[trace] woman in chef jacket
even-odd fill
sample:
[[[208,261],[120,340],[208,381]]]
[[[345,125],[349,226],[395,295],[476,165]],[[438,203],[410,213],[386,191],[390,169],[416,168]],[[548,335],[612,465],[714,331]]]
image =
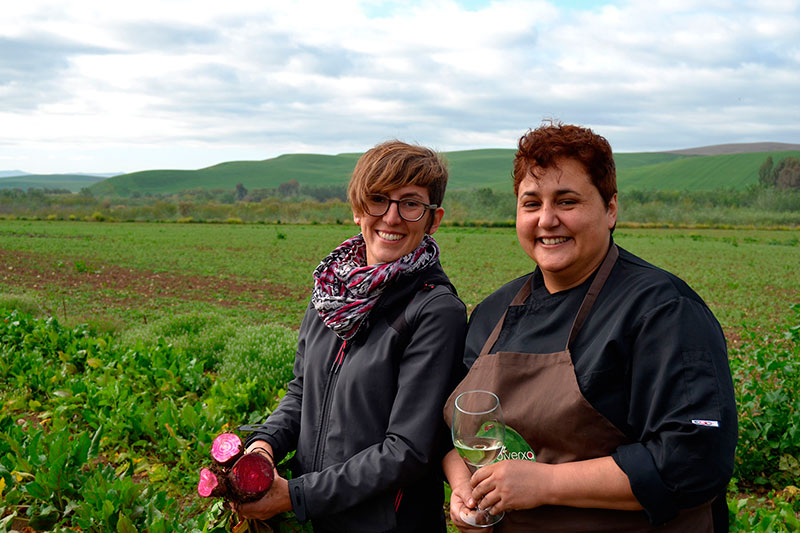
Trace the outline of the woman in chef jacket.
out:
[[[685,282],[615,245],[612,235],[617,219],[616,174],[609,142],[587,128],[550,122],[522,136],[514,162],[514,188],[517,200],[516,230],[522,247],[537,266],[534,271],[501,287],[475,308],[470,319],[465,351],[469,373],[452,394],[443,412],[449,424],[456,395],[466,390],[485,389],[498,394],[508,427],[523,438],[533,453],[505,453],[506,458],[471,473],[454,449],[446,457],[443,464],[452,489],[451,518],[462,531],[478,531],[461,520],[474,507],[504,514],[495,531],[647,531],[660,525],[659,531],[712,531],[727,521],[724,493],[732,472],[738,425],[724,333],[706,304]]]

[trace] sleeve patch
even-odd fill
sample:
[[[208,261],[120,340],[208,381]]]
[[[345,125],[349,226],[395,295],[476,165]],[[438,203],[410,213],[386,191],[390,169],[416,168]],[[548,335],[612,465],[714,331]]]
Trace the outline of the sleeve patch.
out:
[[[711,427],[719,428],[719,421],[715,420],[708,420],[694,419],[690,421],[692,422],[692,424],[700,426]]]

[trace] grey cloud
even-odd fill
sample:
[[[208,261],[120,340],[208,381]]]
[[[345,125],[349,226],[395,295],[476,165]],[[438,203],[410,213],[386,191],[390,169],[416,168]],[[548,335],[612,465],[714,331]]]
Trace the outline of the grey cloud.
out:
[[[36,108],[40,103],[57,99],[61,92],[60,77],[70,69],[70,57],[80,54],[104,54],[112,51],[105,48],[87,45],[76,41],[72,41],[46,34],[39,34],[18,38],[0,37],[0,89],[3,93],[3,107],[5,111],[23,111]]]
[[[337,46],[314,46],[298,42],[295,36],[287,33],[277,32],[261,34],[251,45],[247,53],[248,59],[262,68],[281,70],[293,63],[295,68],[305,73],[311,73],[334,78],[351,74],[362,68],[365,63],[365,56]]]
[[[354,73],[358,64],[361,63],[359,55],[344,49],[315,47],[302,45],[290,51],[291,57],[301,60],[310,72],[328,77],[339,77]]]
[[[186,113],[190,116],[223,116],[234,119],[238,116],[249,119],[262,105],[274,102],[290,102],[293,94],[290,88],[281,86],[257,77],[258,82],[254,82],[247,72],[243,72],[229,65],[218,63],[209,63],[186,72],[183,76],[168,79],[154,78],[140,80],[142,91],[151,94],[170,94],[169,103],[152,107],[154,111],[161,113]]]
[[[51,73],[68,68],[68,57],[78,54],[95,54],[106,53],[111,51],[102,47],[91,46],[75,41],[70,41],[44,34],[16,38],[0,37],[0,76],[5,80]]]
[[[143,78],[139,80],[141,91],[151,94],[170,94],[170,103],[156,107],[157,112],[186,113],[198,115],[234,117],[240,115],[251,117],[255,114],[266,110],[279,111],[294,103],[302,103],[312,107],[331,98],[324,80],[353,74],[356,69],[354,55],[345,51],[294,45],[283,41],[278,35],[271,35],[250,51],[255,60],[251,60],[249,68],[214,62],[209,62],[186,72],[182,75],[169,78]],[[291,62],[293,70],[308,74],[315,74],[321,77],[320,83],[296,87],[277,81],[274,74],[286,71]]]
[[[131,24],[120,25],[118,29],[118,35],[128,43],[135,46],[138,50],[145,49],[155,49],[168,52],[199,47],[208,47],[221,44],[220,30],[203,27],[153,22],[147,23],[139,22]]]

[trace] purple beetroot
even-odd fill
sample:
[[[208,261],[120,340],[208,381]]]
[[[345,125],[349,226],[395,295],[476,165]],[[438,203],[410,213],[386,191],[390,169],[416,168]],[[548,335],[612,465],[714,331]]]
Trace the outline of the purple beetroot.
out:
[[[234,465],[228,475],[228,479],[230,483],[230,494],[235,501],[244,503],[260,499],[270,488],[274,479],[274,470],[272,464],[263,455],[256,453],[250,453],[242,456]]]

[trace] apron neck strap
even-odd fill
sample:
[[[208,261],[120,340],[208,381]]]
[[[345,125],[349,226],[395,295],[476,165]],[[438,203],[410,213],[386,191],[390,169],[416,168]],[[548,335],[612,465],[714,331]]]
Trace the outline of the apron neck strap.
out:
[[[587,293],[584,298],[580,308],[571,328],[567,344],[565,349],[569,349],[577,336],[584,322],[592,308],[614,265],[618,257],[619,253],[616,244],[612,243]]]
[[[616,244],[612,243],[606,256],[598,270],[597,274],[585,296],[577,315],[572,325],[566,348],[569,348],[580,330],[606,280],[607,280],[619,254]],[[500,335],[507,313],[507,308],[484,344],[479,355],[487,355],[492,348]],[[532,289],[533,275],[527,278],[509,306],[518,306],[523,304],[531,294]]]

